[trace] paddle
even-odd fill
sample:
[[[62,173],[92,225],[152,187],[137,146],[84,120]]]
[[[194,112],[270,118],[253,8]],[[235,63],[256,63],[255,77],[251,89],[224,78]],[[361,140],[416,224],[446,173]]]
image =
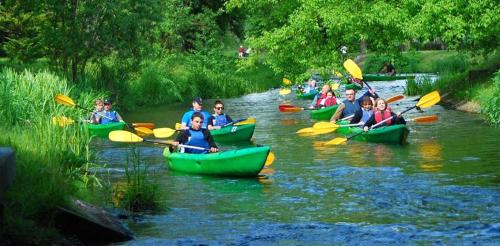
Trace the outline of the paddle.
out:
[[[309,127],[301,129],[296,132],[298,134],[312,134],[316,135],[329,133],[334,131],[339,127],[343,127],[329,122],[319,122],[315,124],[314,123],[313,127]],[[354,115],[354,114],[343,118],[339,121],[346,120],[347,120],[355,116]],[[336,126],[331,126],[334,125]]]
[[[63,116],[54,116],[52,119],[52,123],[55,125],[60,125],[58,126],[62,127],[73,124],[74,122],[74,120],[70,118]]]
[[[434,105],[440,101],[440,96],[438,92],[434,91],[427,94],[420,99],[415,106],[413,106],[407,109],[400,113],[402,114],[409,111],[410,110],[416,108],[426,108],[430,107]],[[345,143],[349,140],[361,134],[366,133],[363,131],[360,132],[351,136],[347,138],[336,138],[329,141],[324,145],[338,145],[344,143]],[[372,126],[370,129],[371,130],[382,124],[387,121],[392,119],[394,117],[390,117]]]
[[[279,95],[286,95],[291,93],[291,89],[287,88],[283,88],[279,90]]]
[[[363,80],[362,72],[358,65],[352,60],[351,59],[347,59],[343,64],[344,67],[349,73],[354,78],[358,79],[362,81],[362,83],[366,84],[369,89],[372,90],[371,86]],[[362,87],[362,84],[361,85]]]
[[[62,94],[57,94],[54,98],[55,101],[60,104],[71,107],[76,107],[82,109],[86,111],[92,112],[92,110],[87,108],[85,108],[75,103],[72,98]],[[127,126],[132,127],[143,127],[147,128],[152,129],[155,127],[155,123],[127,123]],[[111,120],[111,118],[101,114],[98,115]]]
[[[405,98],[404,95],[398,95],[391,97],[386,100],[387,105],[389,103],[393,103],[393,102],[401,100]]]
[[[163,144],[171,146],[173,145],[173,141],[166,141],[151,139],[145,139],[138,136],[137,135],[127,131],[121,130],[117,130],[115,131],[111,131],[108,137],[111,141],[115,142],[136,143],[145,142]],[[275,156],[273,152],[269,152],[269,153],[266,159],[265,164],[267,166],[271,165],[274,161],[275,160]],[[178,145],[178,147],[188,148],[202,150],[206,150],[208,151],[209,149],[201,147],[181,144]]]
[[[299,112],[305,110],[316,110],[316,108],[305,108],[292,105],[288,104],[282,104],[284,105],[279,105],[279,111],[282,112]]]
[[[108,136],[111,141],[116,142],[136,143],[145,142],[156,143],[160,144],[173,145],[173,141],[166,141],[151,139],[145,139],[138,136],[137,135],[127,131],[121,130],[117,130],[115,131],[111,131]],[[205,148],[196,146],[184,145],[180,144],[179,147],[189,148],[193,149],[204,150],[210,150]]]
[[[427,123],[434,122],[438,120],[438,116],[436,115],[432,115],[428,116],[425,116],[417,117],[409,120],[418,123]]]

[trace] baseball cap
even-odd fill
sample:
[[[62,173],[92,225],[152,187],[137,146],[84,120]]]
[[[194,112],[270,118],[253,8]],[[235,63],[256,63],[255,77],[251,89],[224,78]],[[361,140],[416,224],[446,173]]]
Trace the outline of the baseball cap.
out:
[[[112,100],[110,98],[106,98],[104,101],[104,104],[112,104]]]
[[[195,102],[199,104],[200,105],[202,105],[203,104],[202,99],[201,97],[195,97],[193,100],[193,102]]]

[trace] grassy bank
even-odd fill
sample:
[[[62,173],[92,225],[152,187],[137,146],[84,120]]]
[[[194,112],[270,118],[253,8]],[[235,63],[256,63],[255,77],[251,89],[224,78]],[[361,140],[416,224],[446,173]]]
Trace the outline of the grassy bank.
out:
[[[0,146],[10,146],[16,151],[16,179],[6,195],[4,202],[5,208],[5,218],[0,237],[10,243],[32,244],[52,241],[57,235],[56,231],[51,228],[51,214],[55,207],[66,204],[69,197],[82,197],[86,196],[85,187],[92,185],[96,178],[88,172],[88,160],[87,144],[77,124],[62,128],[52,124],[52,117],[64,115],[75,119],[79,116],[77,111],[56,105],[53,98],[56,93],[71,94],[73,88],[68,86],[66,82],[50,72],[39,72],[35,74],[28,71],[18,73],[11,69],[5,69],[0,72],[0,117],[4,120],[0,121]],[[89,99],[79,98],[83,104],[90,103]]]

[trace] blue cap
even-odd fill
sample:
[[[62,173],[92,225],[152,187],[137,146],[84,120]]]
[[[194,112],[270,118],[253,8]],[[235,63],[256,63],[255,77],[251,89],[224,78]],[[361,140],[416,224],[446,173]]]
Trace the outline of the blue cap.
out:
[[[193,102],[195,102],[199,104],[200,105],[202,105],[203,104],[202,99],[201,97],[195,97],[193,100]]]
[[[106,98],[103,103],[106,104],[112,104],[112,100],[110,98]]]

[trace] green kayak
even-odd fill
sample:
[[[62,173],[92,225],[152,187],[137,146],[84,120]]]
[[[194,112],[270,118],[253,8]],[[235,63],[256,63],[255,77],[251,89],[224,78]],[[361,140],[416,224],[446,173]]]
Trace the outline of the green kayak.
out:
[[[320,109],[316,110],[312,110],[310,113],[312,119],[323,120],[330,120],[330,119],[338,108],[338,105],[334,105],[334,106],[327,107]]]
[[[387,81],[400,80],[404,80],[410,78],[415,78],[415,76],[413,75],[402,75],[390,76],[384,75],[370,74],[366,74],[364,75],[363,76],[363,80],[366,81]]]
[[[270,146],[263,146],[259,147],[253,147],[235,150],[222,151],[222,152],[206,154],[172,153],[166,148],[163,154],[170,169],[175,171],[193,174],[223,176],[231,176],[244,177],[257,176],[264,166],[267,157],[270,150]]]
[[[84,125],[84,129],[86,129],[90,137],[91,136],[97,136],[103,138],[107,138],[109,133],[112,131],[117,130],[123,130],[126,124],[125,122],[112,122],[114,123],[102,124],[86,124]]]
[[[318,93],[319,92],[315,90],[313,91],[312,91],[308,93],[300,93],[300,92],[296,94],[297,98],[300,99],[314,99],[314,98]]]
[[[376,128],[353,138],[357,140],[377,143],[396,144],[401,144],[405,143],[409,132],[408,128],[402,124],[397,125],[393,125],[381,127]],[[345,135],[354,135],[364,130],[358,127],[344,127],[344,129],[341,128],[337,129],[337,133]]]
[[[229,142],[235,142],[250,141],[250,140],[253,135],[255,128],[255,124],[245,124],[243,125],[232,125],[221,128],[222,129],[210,130],[211,134],[216,142],[226,143]]]

